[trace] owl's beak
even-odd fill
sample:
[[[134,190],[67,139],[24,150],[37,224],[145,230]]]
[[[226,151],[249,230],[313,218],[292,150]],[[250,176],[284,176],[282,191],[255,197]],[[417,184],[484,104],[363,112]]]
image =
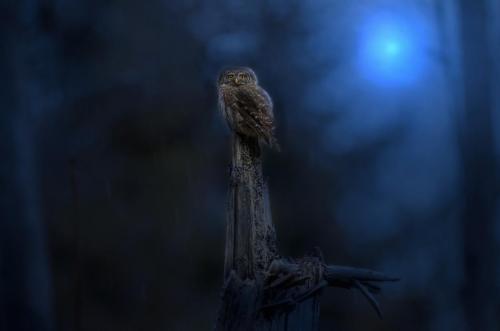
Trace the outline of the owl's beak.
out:
[[[236,84],[239,85],[241,81],[239,80],[241,79],[236,78],[235,81]]]

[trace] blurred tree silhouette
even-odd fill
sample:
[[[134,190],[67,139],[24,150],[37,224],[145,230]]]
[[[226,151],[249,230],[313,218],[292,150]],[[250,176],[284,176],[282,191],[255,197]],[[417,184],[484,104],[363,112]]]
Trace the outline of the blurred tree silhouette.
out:
[[[495,257],[498,246],[495,242],[494,226],[497,200],[497,168],[495,157],[493,126],[493,101],[492,90],[493,54],[490,43],[489,18],[490,5],[488,1],[479,1],[473,2],[460,0],[460,8],[462,27],[463,68],[465,110],[461,127],[461,148],[463,161],[464,191],[463,211],[464,233],[464,260],[465,276],[463,294],[467,330],[495,330],[499,326],[495,311],[496,305],[494,297],[496,293],[491,291],[491,286],[496,283],[496,276],[492,269],[495,264]]]

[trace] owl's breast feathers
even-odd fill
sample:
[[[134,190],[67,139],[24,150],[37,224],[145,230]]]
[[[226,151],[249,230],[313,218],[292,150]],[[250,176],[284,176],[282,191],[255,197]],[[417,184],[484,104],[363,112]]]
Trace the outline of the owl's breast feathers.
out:
[[[256,85],[244,85],[236,87],[225,86],[221,88],[219,99],[221,109],[230,127],[238,133],[259,138],[263,140],[266,144],[279,150],[279,147],[274,136],[274,126],[273,105],[269,96],[265,90]]]

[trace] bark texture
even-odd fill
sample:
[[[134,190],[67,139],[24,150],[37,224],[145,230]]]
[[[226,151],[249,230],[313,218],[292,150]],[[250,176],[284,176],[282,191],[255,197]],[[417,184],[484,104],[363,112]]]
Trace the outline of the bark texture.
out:
[[[234,134],[232,152],[231,183],[227,215],[227,229],[225,267],[225,274],[226,278],[233,269],[239,277],[243,279],[247,278],[254,279],[262,275],[276,256],[276,236],[270,213],[270,207],[267,186],[263,179],[261,151],[257,139]]]

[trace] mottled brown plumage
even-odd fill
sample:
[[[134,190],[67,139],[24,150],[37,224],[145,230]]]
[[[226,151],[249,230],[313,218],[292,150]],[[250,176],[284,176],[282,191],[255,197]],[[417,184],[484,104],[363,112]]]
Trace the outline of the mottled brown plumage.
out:
[[[257,138],[273,148],[280,149],[274,136],[274,124],[273,105],[270,97],[266,91],[258,85],[257,77],[251,68],[240,67],[226,70],[221,73],[218,80],[219,104],[220,109],[230,128],[236,132],[243,135]]]

